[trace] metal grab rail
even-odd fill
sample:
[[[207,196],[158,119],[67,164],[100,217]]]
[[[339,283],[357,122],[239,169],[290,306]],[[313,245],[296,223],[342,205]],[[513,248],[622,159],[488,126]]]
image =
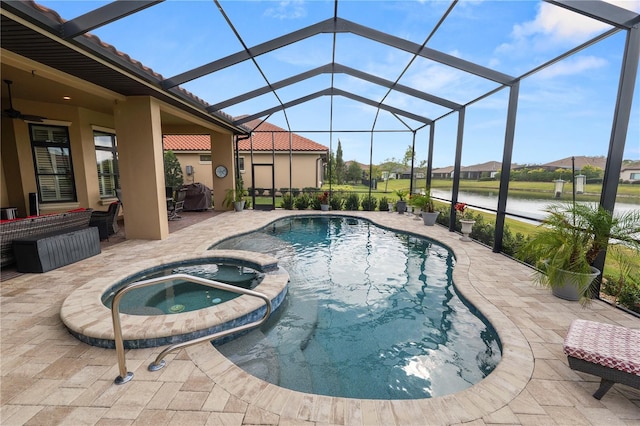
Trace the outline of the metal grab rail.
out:
[[[153,371],[161,369],[165,364],[163,357],[174,350],[219,338],[235,333],[251,329],[263,324],[268,318],[272,310],[271,301],[267,296],[261,293],[231,285],[186,274],[172,274],[174,275],[165,276],[132,283],[125,286],[117,291],[114,295],[111,308],[114,331],[114,337],[119,367],[119,371],[120,375],[114,380],[115,384],[125,384],[133,378],[133,373],[127,371],[122,333],[119,314],[119,304],[122,297],[131,290],[177,279],[188,281],[215,288],[256,297],[263,299],[266,304],[266,308],[264,316],[260,319],[256,321],[209,335],[200,337],[195,339],[171,345],[163,350],[158,356],[154,362],[149,365],[148,370]]]

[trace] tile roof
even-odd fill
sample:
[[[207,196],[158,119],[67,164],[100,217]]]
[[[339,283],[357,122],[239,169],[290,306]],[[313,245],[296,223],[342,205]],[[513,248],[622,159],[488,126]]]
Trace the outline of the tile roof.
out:
[[[181,151],[210,151],[210,139],[209,135],[192,135],[163,135],[163,146],[164,150]]]
[[[602,169],[604,169],[606,165],[606,157],[602,156],[593,157],[583,156],[575,156],[575,167],[578,171],[588,165]],[[570,169],[572,166],[572,157],[568,157],[559,160],[547,163],[541,165],[541,167],[545,167],[552,168],[550,167]]]
[[[289,139],[289,132],[275,125],[265,122],[261,124],[259,119],[246,123],[247,128],[253,128],[259,124],[261,125],[254,132],[251,139],[240,140],[238,145],[239,151],[250,151],[252,141],[254,151],[271,151],[272,147],[277,151],[289,151],[290,144]],[[210,151],[210,140],[208,135],[163,135],[164,150],[181,151]],[[328,151],[327,147],[297,134],[292,133],[291,143],[293,151],[299,152],[304,151]]]
[[[92,45],[95,50],[99,52],[102,50],[110,53],[121,59],[126,63],[132,65],[142,75],[147,77],[156,83],[163,81],[165,78],[159,73],[123,52],[119,51],[115,46],[105,42],[94,34],[88,32],[80,36]],[[39,4],[32,0],[26,0],[24,3],[52,21],[62,24],[69,22],[60,16],[58,12],[45,6]],[[210,106],[210,104],[196,95],[180,86],[176,86],[172,91],[178,93],[202,107],[205,108]],[[209,114],[216,115],[231,122],[234,118],[229,114],[221,110],[213,112],[209,112]]]
[[[461,167],[461,171],[468,172],[488,172],[497,171],[501,170],[502,166],[501,162],[494,161],[490,161],[485,163],[473,165],[465,167]]]

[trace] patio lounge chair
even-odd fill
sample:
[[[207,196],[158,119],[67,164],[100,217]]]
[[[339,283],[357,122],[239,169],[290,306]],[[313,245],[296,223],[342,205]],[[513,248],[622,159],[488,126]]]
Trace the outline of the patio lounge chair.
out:
[[[98,227],[100,238],[100,240],[108,240],[109,236],[117,233],[119,229],[117,222],[118,214],[121,203],[118,201],[114,201],[109,206],[108,211],[92,211],[89,226],[94,226]]]
[[[577,319],[572,322],[565,338],[563,347],[571,369],[595,375],[601,378],[600,386],[593,395],[599,401],[616,382],[640,389],[640,330],[602,323]]]

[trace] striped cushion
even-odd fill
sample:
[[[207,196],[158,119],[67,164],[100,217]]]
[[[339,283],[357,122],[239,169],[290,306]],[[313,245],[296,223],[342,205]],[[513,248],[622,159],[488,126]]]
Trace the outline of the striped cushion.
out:
[[[564,341],[564,352],[569,356],[636,375],[640,375],[640,330],[627,328],[619,326],[591,321],[576,319],[571,324]]]

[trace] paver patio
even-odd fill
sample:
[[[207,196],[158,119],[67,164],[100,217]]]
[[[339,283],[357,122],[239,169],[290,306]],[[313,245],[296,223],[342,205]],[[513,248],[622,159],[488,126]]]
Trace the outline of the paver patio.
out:
[[[591,396],[598,386],[598,378],[569,370],[561,343],[572,319],[581,318],[640,328],[640,319],[597,300],[587,308],[555,298],[531,282],[531,269],[480,244],[460,242],[458,235],[438,226],[427,227],[407,216],[381,212],[347,212],[381,225],[432,237],[451,247],[457,257],[453,280],[462,293],[493,323],[503,341],[503,359],[498,368],[483,381],[462,392],[438,398],[409,401],[360,400],[311,395],[282,389],[247,375],[206,343],[179,351],[167,357],[168,366],[157,372],[147,372],[147,366],[163,348],[127,350],[127,368],[135,374],[132,381],[119,387],[112,382],[119,373],[115,350],[101,349],[79,342],[67,332],[58,316],[63,300],[76,288],[98,277],[116,276],[174,259],[173,252],[182,255],[203,253],[211,244],[232,235],[261,227],[273,220],[300,212],[277,210],[221,214],[173,233],[163,241],[130,240],[104,248],[100,255],[44,274],[25,274],[1,283],[0,421],[1,425],[93,425],[168,424],[249,425],[253,424],[296,425],[428,425],[433,424],[640,425],[640,391],[617,384],[600,402]]]

